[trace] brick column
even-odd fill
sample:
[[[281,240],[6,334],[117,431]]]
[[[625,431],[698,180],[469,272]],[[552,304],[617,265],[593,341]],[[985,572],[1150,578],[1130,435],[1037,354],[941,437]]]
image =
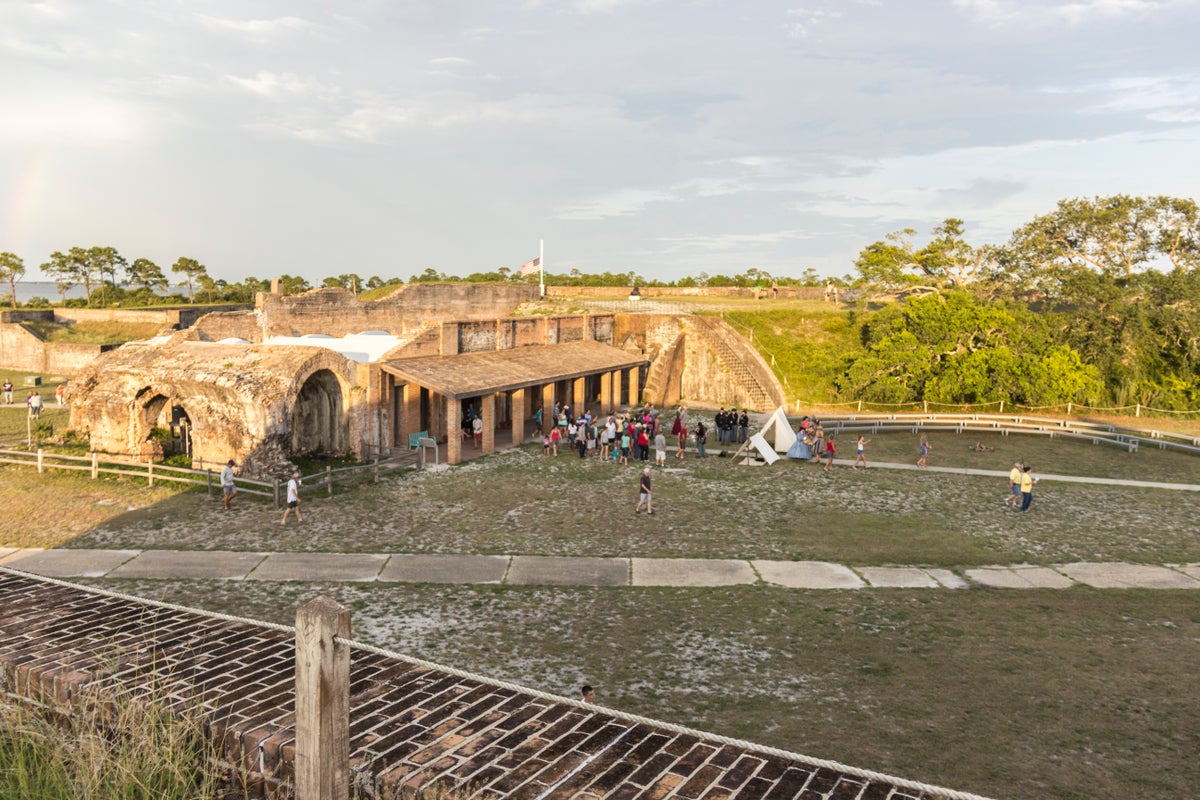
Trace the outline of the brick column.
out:
[[[486,454],[494,452],[495,448],[496,413],[496,396],[493,392],[481,397],[482,403],[481,413],[483,422],[482,439],[482,452]]]
[[[586,378],[580,377],[572,381],[573,394],[572,413],[576,416],[583,413],[585,401]]]
[[[441,324],[440,354],[444,356],[457,355],[459,352],[459,325],[455,321]]]
[[[636,406],[640,399],[640,388],[639,384],[640,372],[640,368],[636,366],[629,369],[629,393],[631,406]]]
[[[546,433],[555,425],[557,421],[554,417],[555,389],[555,383],[552,381],[543,385],[542,396],[543,424]]]
[[[618,369],[611,372],[612,391],[613,405],[614,411],[622,405],[622,397],[623,385],[622,383],[623,371]]]
[[[513,391],[511,404],[512,424],[512,437],[514,446],[520,446],[524,441],[526,426],[526,420],[530,415],[527,398],[528,392],[527,388],[523,387]]]
[[[600,401],[601,407],[598,414],[604,415],[611,414],[614,408],[611,373],[605,373],[600,376]]]
[[[462,449],[461,431],[462,415],[461,402],[453,398],[446,398],[446,423],[447,431],[446,454],[446,463],[451,464],[461,463],[462,458]]]
[[[419,386],[410,382],[404,385],[401,389],[403,393],[401,410],[402,416],[400,423],[400,441],[402,446],[406,446],[408,434],[420,432],[420,397],[421,391]]]

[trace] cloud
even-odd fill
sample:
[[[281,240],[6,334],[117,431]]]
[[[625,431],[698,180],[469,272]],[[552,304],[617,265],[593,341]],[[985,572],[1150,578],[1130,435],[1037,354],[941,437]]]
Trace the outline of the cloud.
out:
[[[4,122],[0,127],[0,145],[28,146],[35,145],[57,145],[102,146],[137,143],[145,139],[148,129],[146,117],[135,104],[95,94],[15,94],[0,93],[0,107],[6,108]]]
[[[802,240],[812,238],[810,233],[799,230],[785,230],[751,233],[702,234],[670,237],[658,237],[657,241],[663,243],[665,253],[676,253],[687,250],[746,251],[765,245],[776,245],[782,242],[793,240]]]
[[[216,17],[202,14],[194,15],[204,24],[211,28],[236,32],[258,38],[271,38],[296,32],[309,33],[319,30],[320,26],[299,17],[287,16],[270,19],[255,19],[245,20]]]
[[[1135,16],[1146,16],[1192,4],[1195,0],[1077,0],[1070,2],[1035,3],[1028,0],[953,0],[953,5],[971,13],[980,21],[997,26],[1018,25],[1031,25],[1046,26],[1065,22],[1071,25],[1080,25],[1090,21]]]
[[[331,99],[340,96],[341,92],[337,88],[324,85],[315,80],[287,73],[279,73],[260,71],[252,77],[246,78],[230,75],[225,76],[228,81],[250,93],[269,99],[279,101],[296,97],[315,99]]]
[[[652,203],[671,201],[676,197],[668,192],[658,190],[627,189],[613,192],[557,210],[552,216],[559,219],[580,221],[589,220],[602,220],[608,218],[637,214]]]

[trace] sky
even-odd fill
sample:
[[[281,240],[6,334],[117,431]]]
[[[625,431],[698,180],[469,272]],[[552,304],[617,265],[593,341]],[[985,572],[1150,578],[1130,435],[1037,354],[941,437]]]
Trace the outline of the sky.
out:
[[[628,272],[659,280],[758,269],[780,276],[849,274],[861,248],[901,228],[926,234],[946,217],[963,218],[972,244],[1004,243],[1013,230],[1068,198],[1115,194],[1196,196],[1200,178],[1200,0],[814,0],[810,2],[626,0],[378,0],[329,2],[250,0],[3,0],[0,4],[0,249],[23,257],[31,281],[53,250],[101,245],[169,267],[181,255],[197,259],[220,280],[295,274],[314,282],[341,273],[407,278],[428,268],[455,275],[515,267],[535,256],[543,239],[548,272]]]

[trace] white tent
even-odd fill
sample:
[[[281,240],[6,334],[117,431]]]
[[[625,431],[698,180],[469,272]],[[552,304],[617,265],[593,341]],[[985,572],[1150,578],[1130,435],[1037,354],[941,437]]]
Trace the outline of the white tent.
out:
[[[797,439],[795,433],[791,428],[786,416],[785,408],[781,406],[775,411],[756,435],[761,437],[768,443],[772,445],[775,452],[780,453],[787,453]]]
[[[749,438],[749,444],[755,448],[762,457],[768,466],[781,459],[769,443],[763,436],[760,431]]]

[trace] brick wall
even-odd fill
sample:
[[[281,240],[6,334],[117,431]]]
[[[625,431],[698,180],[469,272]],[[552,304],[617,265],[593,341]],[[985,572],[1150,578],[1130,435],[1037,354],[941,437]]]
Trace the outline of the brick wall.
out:
[[[72,374],[85,367],[102,352],[112,349],[115,345],[103,345],[72,343],[47,343],[19,323],[0,323],[0,367],[45,374]]]
[[[754,288],[730,287],[653,287],[639,286],[639,294],[645,298],[694,297],[737,297],[754,298]],[[592,287],[546,286],[546,296],[569,297],[628,297],[629,287]],[[819,300],[824,298],[824,287],[781,287],[779,289],[779,298]],[[769,289],[765,289],[763,296],[769,296]]]
[[[936,800],[946,793],[865,772],[667,726],[656,721],[622,715],[440,668],[353,648],[351,652],[350,747],[352,771],[362,796],[393,800],[433,785],[470,786],[474,798],[592,798],[598,800],[649,798],[820,800]],[[85,688],[102,691],[115,683],[168,699],[199,698],[226,760],[249,776],[252,789],[277,798],[291,798],[294,769],[294,636],[288,631],[83,589],[0,567],[0,691],[70,705]]]

